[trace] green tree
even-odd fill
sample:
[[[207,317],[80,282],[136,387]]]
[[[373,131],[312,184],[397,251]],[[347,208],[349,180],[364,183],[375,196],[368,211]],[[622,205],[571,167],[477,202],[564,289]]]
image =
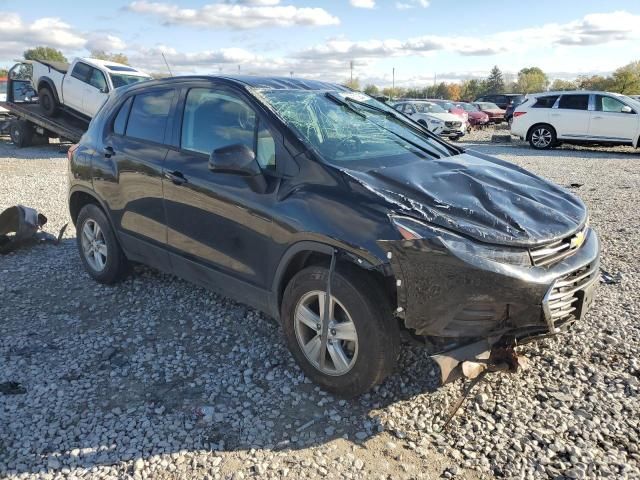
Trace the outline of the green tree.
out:
[[[26,60],[41,60],[48,61],[67,62],[67,58],[62,54],[62,52],[53,48],[44,46],[38,46],[24,51],[23,55]]]
[[[4,78],[8,76],[8,70],[4,68],[0,68],[0,78]]]
[[[372,84],[369,84],[365,87],[364,92],[365,93],[369,95],[374,96],[380,95],[379,94],[380,92],[377,86]]]
[[[106,52],[103,50],[92,50],[89,57],[94,58],[99,60],[110,61],[127,65],[129,65],[129,61],[127,56],[122,53],[116,53]]]
[[[476,79],[464,80],[461,85],[461,89],[460,98],[466,101],[474,101],[476,98],[485,93],[486,87],[483,82]]]
[[[555,91],[567,91],[574,90],[578,89],[578,84],[574,81],[569,81],[561,79],[555,79],[551,85],[550,90]]]
[[[611,80],[611,85],[610,87],[613,91],[624,94],[640,94],[640,61],[634,61],[614,71]]]
[[[609,91],[613,89],[612,81],[612,77],[606,77],[599,75],[594,75],[589,77],[585,76],[579,76],[576,81],[577,85],[579,89],[588,90],[594,90]]]
[[[487,88],[486,93],[500,93],[504,91],[505,85],[503,75],[497,65],[492,68],[489,75],[486,80],[486,86]]]
[[[435,92],[435,97],[439,99],[449,99],[449,89],[447,88],[447,84],[444,82],[442,82],[437,85]]]
[[[518,92],[523,93],[535,93],[545,91],[549,84],[548,76],[538,67],[522,68],[518,73],[518,78],[516,83]]]

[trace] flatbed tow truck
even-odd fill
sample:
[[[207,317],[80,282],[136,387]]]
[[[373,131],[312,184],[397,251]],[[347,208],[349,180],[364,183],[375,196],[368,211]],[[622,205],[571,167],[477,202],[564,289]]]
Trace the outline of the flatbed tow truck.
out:
[[[15,65],[9,70],[7,85],[7,102],[0,102],[0,106],[9,111],[10,115],[8,130],[11,139],[15,146],[19,148],[48,143],[50,138],[56,138],[63,142],[77,143],[88,127],[88,121],[74,116],[66,111],[61,111],[54,117],[49,117],[45,115],[37,100],[37,94],[33,89],[30,78],[30,66],[28,62],[23,62]]]

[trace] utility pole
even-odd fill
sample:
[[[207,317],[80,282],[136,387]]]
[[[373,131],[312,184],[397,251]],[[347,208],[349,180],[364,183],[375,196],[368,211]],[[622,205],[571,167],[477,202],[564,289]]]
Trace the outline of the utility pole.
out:
[[[393,67],[392,70],[392,90],[391,94],[392,100],[395,92],[395,67]]]
[[[290,71],[290,77],[292,78],[294,74],[294,72],[292,71]]]
[[[350,62],[350,77],[351,85],[353,85],[353,73],[354,63],[352,59]]]

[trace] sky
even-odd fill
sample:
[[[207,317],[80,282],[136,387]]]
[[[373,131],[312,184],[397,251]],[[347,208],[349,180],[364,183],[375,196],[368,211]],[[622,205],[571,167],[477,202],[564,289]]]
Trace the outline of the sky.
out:
[[[454,81],[485,77],[494,64],[513,79],[520,68],[535,66],[542,68],[552,78],[572,79],[581,74],[610,73],[618,67],[640,58],[640,1],[636,0],[454,0],[86,0],[82,2],[75,0],[0,0],[0,66],[11,66],[29,46],[45,45],[60,49],[67,57],[86,56],[94,49],[126,53],[132,65],[150,72],[166,72],[163,52],[174,74],[206,73],[229,74],[290,75],[334,81],[346,81],[352,74],[362,84],[391,85],[395,68],[395,86],[425,86],[437,81]]]

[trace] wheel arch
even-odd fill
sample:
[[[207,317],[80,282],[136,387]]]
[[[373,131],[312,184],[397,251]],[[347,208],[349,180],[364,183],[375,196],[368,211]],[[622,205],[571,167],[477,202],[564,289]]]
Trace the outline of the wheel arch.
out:
[[[38,92],[43,88],[48,88],[51,92],[53,96],[55,101],[59,104],[61,103],[59,97],[57,89],[53,80],[48,77],[41,77],[38,82]]]
[[[534,129],[543,126],[549,127],[553,132],[557,140],[557,130],[550,123],[544,122],[538,122],[529,127],[529,128],[526,135],[525,140],[529,141],[531,137],[531,135]]]
[[[76,188],[69,193],[69,211],[73,224],[75,225],[79,214],[83,207],[88,204],[94,204],[100,208],[105,214],[110,223],[112,223],[109,215],[108,214],[108,210],[104,204],[94,192],[81,188]]]
[[[393,275],[389,270],[385,269],[383,264],[375,264],[371,261],[346,249],[315,241],[302,241],[290,246],[281,259],[275,272],[272,288],[272,309],[279,318],[281,304],[286,287],[295,274],[308,266],[319,265],[329,267],[332,255],[337,254],[336,264],[338,268],[341,265],[348,265],[368,273],[378,282],[385,292],[392,307],[397,306],[397,292]]]

